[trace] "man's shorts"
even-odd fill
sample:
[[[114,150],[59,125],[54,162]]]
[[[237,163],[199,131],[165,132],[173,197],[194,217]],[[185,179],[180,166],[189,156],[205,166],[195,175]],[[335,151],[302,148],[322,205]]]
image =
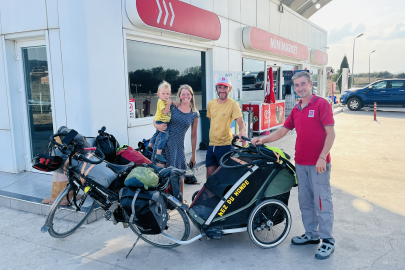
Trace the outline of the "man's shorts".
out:
[[[217,167],[219,166],[219,162],[222,156],[233,149],[234,148],[230,145],[225,145],[227,146],[209,146],[208,150],[207,148],[206,161],[206,167],[216,166]]]

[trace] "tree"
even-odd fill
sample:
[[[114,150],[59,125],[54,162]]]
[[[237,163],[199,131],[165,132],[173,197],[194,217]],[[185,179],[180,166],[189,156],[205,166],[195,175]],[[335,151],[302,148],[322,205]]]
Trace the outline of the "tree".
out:
[[[345,68],[349,68],[348,60],[347,59],[346,55],[345,55],[342,61],[340,66],[339,73],[338,77],[340,77],[338,81],[337,82],[337,86],[338,86],[340,91],[342,91],[342,77],[340,76],[342,72],[342,69]],[[348,86],[349,90],[351,86],[351,81],[349,78]]]

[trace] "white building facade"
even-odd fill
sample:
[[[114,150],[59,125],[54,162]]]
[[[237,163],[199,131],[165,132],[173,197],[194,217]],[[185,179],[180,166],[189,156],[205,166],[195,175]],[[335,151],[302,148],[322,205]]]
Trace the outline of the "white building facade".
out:
[[[30,170],[32,157],[43,151],[50,135],[63,125],[73,128],[83,135],[94,137],[103,125],[121,143],[135,147],[144,138],[150,138],[154,131],[152,123],[157,101],[157,86],[163,79],[172,84],[173,99],[180,84],[190,84],[194,89],[197,108],[203,111],[209,100],[215,98],[214,83],[217,75],[236,74],[232,79],[234,87],[232,97],[248,101],[263,100],[268,69],[272,67],[277,98],[283,100],[291,85],[289,80],[294,70],[310,70],[314,83],[314,89],[320,95],[324,95],[326,78],[325,69],[327,62],[327,32],[284,5],[281,9],[278,0],[39,0],[0,0],[0,171],[15,172]],[[190,130],[186,135],[185,152],[191,152]],[[199,124],[199,143],[202,132]]]

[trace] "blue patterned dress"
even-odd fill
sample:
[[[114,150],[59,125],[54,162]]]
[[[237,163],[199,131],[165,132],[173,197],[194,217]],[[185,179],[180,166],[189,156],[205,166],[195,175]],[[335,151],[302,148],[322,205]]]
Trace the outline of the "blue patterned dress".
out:
[[[171,104],[171,119],[169,123],[169,129],[170,131],[168,140],[165,148],[162,152],[162,155],[167,159],[166,167],[173,166],[176,168],[185,170],[187,167],[185,157],[185,152],[184,145],[185,135],[187,131],[194,122],[199,116],[197,112],[183,113],[178,108]],[[156,146],[159,144],[159,138],[157,138],[155,142],[154,147],[152,162],[157,163],[159,162],[154,158],[157,148]]]

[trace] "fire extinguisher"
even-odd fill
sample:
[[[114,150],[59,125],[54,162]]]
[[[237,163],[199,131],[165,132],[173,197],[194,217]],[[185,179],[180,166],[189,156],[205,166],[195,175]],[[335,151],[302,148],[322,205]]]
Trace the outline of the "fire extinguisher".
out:
[[[149,91],[150,98],[148,99],[147,97],[143,103],[143,111],[144,117],[146,117],[150,115],[150,110],[151,96],[151,92]]]

